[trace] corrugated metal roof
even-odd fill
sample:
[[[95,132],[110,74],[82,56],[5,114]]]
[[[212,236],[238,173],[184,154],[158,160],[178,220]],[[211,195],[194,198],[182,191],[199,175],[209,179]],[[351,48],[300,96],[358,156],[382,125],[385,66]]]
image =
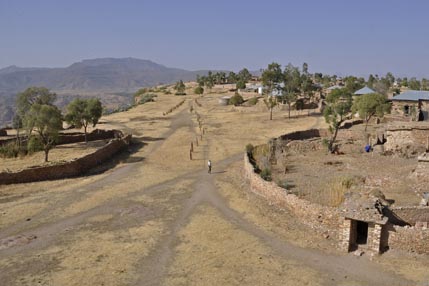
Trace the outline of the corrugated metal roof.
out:
[[[375,93],[375,91],[370,88],[366,86],[364,87],[361,89],[360,89],[353,94],[355,95],[363,95],[373,93]]]
[[[399,100],[410,101],[429,100],[429,91],[428,91],[408,90],[392,98],[392,101],[401,101]]]

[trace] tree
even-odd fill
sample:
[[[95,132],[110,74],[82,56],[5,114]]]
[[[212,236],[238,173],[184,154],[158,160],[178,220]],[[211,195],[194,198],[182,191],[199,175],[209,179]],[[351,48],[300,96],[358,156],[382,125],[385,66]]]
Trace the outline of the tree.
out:
[[[252,76],[248,70],[247,68],[244,68],[238,72],[238,76],[239,80],[245,82],[243,83],[247,83],[252,77]]]
[[[48,160],[48,154],[50,150],[54,147],[58,137],[59,131],[62,127],[62,117],[61,112],[56,106],[36,103],[32,105],[25,118],[24,124],[27,129],[36,131],[36,136],[43,146],[45,154],[45,162],[49,161]]]
[[[246,88],[246,84],[243,80],[239,79],[241,80],[237,81],[236,86],[237,89],[244,89]]]
[[[341,123],[345,120],[351,109],[352,103],[352,98],[351,94],[345,89],[335,89],[326,97],[326,101],[327,105],[324,111],[325,120],[329,125],[329,129],[332,134],[332,136],[328,143],[328,149],[331,153],[335,151],[334,145]]]
[[[420,81],[419,81],[414,77],[413,77],[409,79],[408,83],[408,87],[413,90],[420,90],[421,88],[421,86]]]
[[[264,99],[264,103],[265,103],[270,112],[270,120],[272,120],[272,116],[273,108],[278,104],[276,98],[272,96],[267,96],[269,97]]]
[[[360,117],[365,120],[366,124],[365,125],[365,131],[367,130],[367,126],[370,119],[375,116],[382,118],[386,112],[387,114],[390,110],[390,105],[387,101],[387,97],[383,95],[375,93],[367,94],[358,97],[354,101],[352,108],[353,113],[358,112]]]
[[[31,108],[35,104],[48,105],[52,105],[56,99],[56,94],[51,92],[47,88],[43,87],[31,87],[20,93],[17,96],[16,106],[17,110],[16,109],[17,120],[24,121],[27,115]],[[30,128],[28,131],[28,136],[30,136],[32,131]]]
[[[281,67],[278,63],[272,62],[274,63],[269,64],[267,69],[264,70],[261,77],[262,82],[264,86],[266,86],[269,93],[275,88],[279,87],[280,83],[284,81],[283,73],[282,72]]]
[[[285,95],[282,97],[284,102],[288,104],[289,113],[288,116],[290,119],[290,112],[292,103],[297,100],[297,94],[300,90],[302,81],[301,80],[301,76],[298,68],[289,63],[285,68],[284,73],[283,71],[284,87]]]
[[[185,91],[186,87],[182,80],[178,81],[180,82],[177,82],[174,88],[176,91],[176,95],[185,95]]]
[[[102,105],[99,99],[92,98],[90,99],[74,99],[67,107],[68,112],[65,117],[66,121],[70,124],[74,124],[76,128],[84,128],[85,140],[87,144],[87,127],[91,124],[94,128],[98,122],[98,121],[102,114]]]
[[[233,72],[232,71],[230,72],[229,73],[227,77],[227,82],[231,84],[231,83],[235,83],[237,80],[237,75]]]

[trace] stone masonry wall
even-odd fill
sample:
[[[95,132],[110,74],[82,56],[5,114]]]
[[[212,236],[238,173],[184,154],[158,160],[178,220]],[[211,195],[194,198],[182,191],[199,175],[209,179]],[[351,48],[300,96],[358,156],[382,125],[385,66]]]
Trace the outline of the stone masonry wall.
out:
[[[423,254],[429,254],[429,228],[403,227],[393,226],[389,233],[388,243],[389,249],[401,250],[409,252],[413,252]]]
[[[352,221],[345,218],[339,209],[311,203],[296,196],[297,195],[287,193],[287,190],[280,187],[275,183],[263,180],[256,172],[246,152],[244,156],[244,175],[246,179],[250,184],[250,191],[265,198],[272,204],[280,208],[288,209],[300,221],[320,233],[327,233],[332,237],[337,238],[340,242],[339,247],[345,251],[348,251],[350,239],[356,239],[351,237]],[[390,224],[383,226],[375,224],[369,227],[368,240],[368,246],[370,249],[384,251],[387,246],[391,249],[403,250],[408,252],[429,253],[429,230],[427,224],[429,217],[428,213],[429,207],[396,207],[390,211],[399,218],[411,224],[418,222],[424,222],[418,227],[402,227]],[[282,136],[282,140],[298,140],[308,138],[324,136],[317,130],[309,130],[306,132],[296,132]],[[417,136],[423,139],[426,133],[418,131],[414,132],[406,131],[413,136]]]
[[[429,223],[429,207],[421,206],[409,206],[404,207],[395,207],[391,208],[392,211],[396,216],[412,226],[413,226],[418,222],[424,222]]]
[[[406,154],[419,153],[424,152],[426,148],[427,138],[429,135],[429,124],[426,122],[413,122],[409,123],[402,123],[401,125],[389,126],[386,130],[386,142],[384,146],[385,151],[390,151],[395,153]]]
[[[279,187],[276,183],[263,180],[260,175],[254,172],[254,167],[250,162],[247,154],[244,155],[244,171],[246,179],[250,182],[250,188],[252,192],[265,198],[272,204],[278,207],[286,209],[290,211],[296,216],[298,220],[320,233],[327,233],[332,237],[337,238],[339,234],[338,227],[340,217],[340,213],[338,209],[315,204],[309,202],[300,198],[293,194],[288,194],[285,189]]]
[[[61,164],[49,166],[30,168],[22,170],[18,172],[4,172],[0,173],[0,185],[5,184],[24,183],[37,181],[61,179],[64,178],[77,176],[83,174],[92,168],[111,158],[115,154],[129,145],[131,139],[131,135],[127,135],[126,137],[119,139],[113,139],[107,144],[96,151],[81,158]]]

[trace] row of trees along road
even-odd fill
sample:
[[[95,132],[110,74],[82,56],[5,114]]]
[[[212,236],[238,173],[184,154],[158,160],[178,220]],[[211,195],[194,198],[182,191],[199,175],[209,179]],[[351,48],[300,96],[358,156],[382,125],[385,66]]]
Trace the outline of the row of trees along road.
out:
[[[19,131],[23,127],[27,134],[27,150],[32,149],[37,149],[38,146],[42,147],[45,153],[45,162],[47,162],[49,152],[55,145],[64,120],[78,128],[84,128],[85,136],[85,140],[87,143],[87,128],[91,123],[94,128],[102,114],[102,105],[99,99],[74,99],[67,107],[67,113],[64,118],[58,107],[53,104],[56,99],[56,94],[43,87],[31,87],[22,92],[17,95],[16,108],[16,114],[13,121],[14,128],[17,130],[17,142],[19,149],[23,148]]]

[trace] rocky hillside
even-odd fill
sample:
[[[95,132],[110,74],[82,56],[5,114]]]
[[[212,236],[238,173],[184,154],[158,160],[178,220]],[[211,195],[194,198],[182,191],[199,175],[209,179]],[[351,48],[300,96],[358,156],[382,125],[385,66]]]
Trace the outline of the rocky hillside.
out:
[[[148,60],[144,60],[132,58],[102,58],[96,59],[84,60],[64,68],[25,68],[13,66],[0,69],[0,127],[9,121],[13,113],[14,98],[17,93],[22,91],[31,86],[45,86],[58,93],[63,94],[61,102],[69,102],[71,98],[64,99],[64,93],[69,97],[76,95],[82,96],[89,94],[98,96],[103,101],[107,104],[109,104],[113,94],[119,105],[131,102],[131,94],[139,88],[156,85],[161,83],[165,84],[172,83],[181,79],[185,81],[194,80],[197,74],[203,74],[207,72],[203,71],[188,71],[180,69],[166,67]]]

